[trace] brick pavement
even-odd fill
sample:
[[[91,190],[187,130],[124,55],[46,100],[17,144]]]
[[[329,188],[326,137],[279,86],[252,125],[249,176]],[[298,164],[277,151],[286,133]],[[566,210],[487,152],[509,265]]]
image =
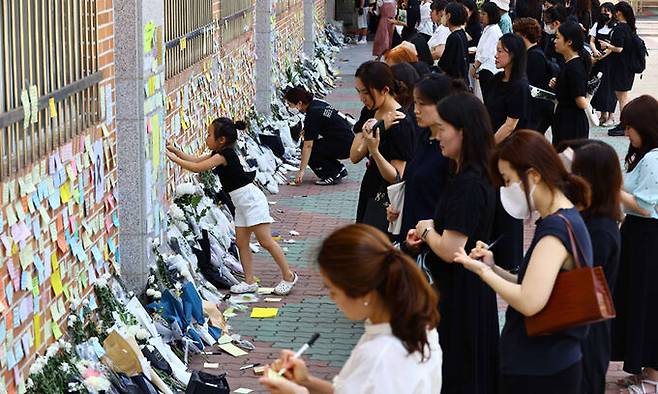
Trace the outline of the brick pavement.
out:
[[[299,274],[300,281],[291,294],[278,303],[257,302],[249,306],[279,307],[279,315],[272,319],[250,319],[248,311],[228,320],[234,331],[252,341],[257,348],[245,356],[237,359],[225,354],[209,355],[207,362],[219,362],[221,371],[226,371],[232,390],[243,387],[259,392],[264,392],[252,371],[239,371],[239,366],[258,362],[264,364],[276,358],[280,349],[297,349],[315,332],[321,333],[321,337],[313,348],[306,353],[305,358],[311,371],[318,376],[329,379],[337,374],[362,332],[361,324],[347,321],[327,296],[314,263],[314,255],[323,237],[339,226],[351,223],[355,214],[359,183],[364,170],[364,165],[346,164],[350,175],[339,185],[329,187],[317,186],[312,183],[315,178],[309,170],[304,185],[296,187],[282,186],[279,194],[268,198],[277,204],[271,206],[271,212],[276,221],[273,225],[273,231],[277,231],[286,239],[294,239],[295,243],[281,243],[291,264]],[[368,59],[369,46],[348,48],[339,55],[338,68],[345,74],[335,90],[325,99],[344,112],[358,118],[361,105],[354,91],[354,72],[359,63]],[[264,286],[271,287],[278,281],[278,270],[265,250],[255,255],[256,271]],[[603,140],[613,146],[623,158],[628,145],[627,138],[608,137],[602,127],[591,131],[591,137]],[[611,363],[607,378],[608,386],[607,394],[622,392],[614,382],[627,374],[622,371],[620,363]],[[506,304],[499,299],[499,315],[502,328]],[[191,364],[192,368],[202,368],[204,360],[198,358]],[[526,226],[527,243],[532,236],[533,226]],[[289,235],[289,230],[297,230],[301,235],[294,237]]]

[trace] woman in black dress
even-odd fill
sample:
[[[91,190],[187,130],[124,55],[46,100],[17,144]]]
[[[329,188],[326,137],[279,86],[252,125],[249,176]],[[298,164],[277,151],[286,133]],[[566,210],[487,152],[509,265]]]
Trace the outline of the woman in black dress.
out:
[[[583,177],[590,185],[592,190],[590,206],[581,212],[592,241],[594,265],[602,266],[609,288],[614,289],[618,274],[621,245],[621,238],[618,224],[621,220],[621,204],[619,191],[622,186],[622,176],[618,155],[612,147],[601,140],[580,140],[566,142],[566,147],[571,148],[572,158],[568,160],[573,174]],[[601,394],[605,392],[606,374],[611,356],[611,328],[612,320],[591,324],[587,338],[583,342],[583,394]],[[565,151],[562,155],[569,156]]]
[[[610,42],[602,41],[600,42],[602,49],[611,51],[610,60],[610,64],[612,79],[612,87],[619,102],[620,109],[621,111],[629,100],[629,93],[633,86],[635,75],[630,66],[632,54],[632,45],[633,35],[636,31],[635,22],[635,16],[632,7],[623,0],[615,5],[615,17],[618,22],[612,32]]]
[[[556,37],[556,49],[565,59],[565,64],[556,80],[552,79],[548,85],[555,89],[557,104],[552,125],[553,143],[556,147],[562,141],[571,139],[588,138],[589,130],[589,124],[585,112],[587,106],[586,91],[589,72],[591,68],[591,58],[583,46],[583,31],[577,23],[569,21],[560,25]]]
[[[403,176],[406,164],[413,156],[415,137],[414,125],[411,116],[406,113],[395,97],[398,85],[389,66],[380,62],[370,61],[362,64],[356,71],[356,88],[364,105],[359,119],[354,127],[355,135],[349,157],[354,164],[368,157],[368,165],[362,181],[359,195],[356,222],[360,223],[364,222],[386,231],[387,225],[385,208],[382,201],[374,201],[378,194],[385,193],[387,186],[395,182]],[[372,206],[369,217],[365,217],[368,205]]]
[[[508,304],[505,324],[500,338],[501,372],[501,391],[506,394],[581,394],[582,366],[581,341],[587,336],[587,326],[571,328],[549,335],[529,337],[524,322],[526,316],[533,316],[542,310],[553,293],[555,281],[560,270],[571,270],[575,268],[566,220],[573,226],[573,235],[580,246],[579,260],[585,265],[591,266],[593,258],[590,237],[584,222],[575,205],[588,207],[590,188],[584,179],[568,173],[554,149],[541,134],[528,130],[519,130],[497,147],[492,161],[497,169],[496,180],[500,184],[505,208],[512,216],[529,216],[533,210],[540,214],[533,238],[517,276],[495,265],[502,262],[488,248],[487,240],[478,242],[475,249],[469,249],[470,257],[463,249],[454,255],[454,261],[463,265],[499,294]]]
[[[446,41],[445,48],[438,63],[439,68],[449,76],[467,81],[468,75],[468,41],[463,27],[466,22],[467,14],[464,6],[459,3],[453,2],[446,5],[445,12],[448,27],[451,32]]]
[[[519,18],[514,21],[513,26],[514,33],[520,36],[523,41],[526,48],[527,61],[526,64],[526,73],[529,85],[545,90],[549,90],[549,82],[553,72],[546,56],[541,48],[538,44],[542,32],[541,27],[538,21],[532,18]],[[538,98],[530,97],[529,109],[525,128],[537,131],[544,134],[551,124],[553,116],[554,105],[551,101]]]
[[[438,138],[439,128],[436,104],[446,96],[467,91],[463,81],[455,80],[445,75],[431,74],[426,76],[417,83],[414,90],[414,105],[416,120],[419,127],[420,137],[413,157],[406,166],[404,175],[402,179],[405,183],[405,201],[402,211],[402,220],[400,233],[396,240],[402,244],[409,230],[414,229],[419,221],[432,216],[435,208],[445,184],[448,173],[448,161],[441,153]],[[401,215],[390,206],[386,209],[389,221],[395,220]]]
[[[415,229],[409,232],[406,242],[410,248],[429,248],[432,252],[426,261],[441,296],[439,307],[442,320],[439,326],[439,337],[443,353],[443,394],[454,393],[482,394],[498,392],[498,318],[495,294],[476,277],[459,265],[452,263],[454,254],[461,248],[471,249],[479,238],[489,241],[495,205],[495,189],[491,183],[488,164],[493,144],[493,134],[486,109],[478,98],[467,92],[446,97],[438,105],[438,135],[442,154],[450,160],[451,172],[437,206],[433,220],[420,220]]]
[[[605,126],[610,126],[614,125],[614,114],[617,102],[612,83],[611,51],[605,51],[601,45],[601,42],[610,41],[613,30],[617,23],[614,14],[614,5],[608,2],[601,5],[599,18],[590,31],[590,48],[592,49],[594,62],[591,74],[595,75],[602,72],[601,84],[591,100],[591,104],[594,109],[601,112],[600,125]]]
[[[658,298],[658,267],[655,247],[658,243],[658,103],[652,96],[644,95],[629,102],[621,114],[621,123],[625,128],[630,143],[625,160],[626,168],[622,198],[626,216],[621,227],[621,236],[622,242],[619,274],[614,293],[617,316],[612,325],[612,360],[624,362],[623,370],[634,375],[636,388],[653,384],[658,380],[658,338],[655,331],[658,326],[658,317],[656,305]],[[657,387],[652,387],[654,393]]]
[[[497,145],[510,137],[515,130],[525,128],[528,115],[530,96],[528,81],[526,77],[526,50],[522,39],[517,35],[509,33],[502,36],[497,45],[496,60],[496,68],[504,70],[495,75],[490,86],[489,93],[485,100],[495,133],[494,139]],[[507,213],[501,204],[499,195],[497,195],[496,211],[492,234],[493,240],[502,237],[492,251],[502,258],[499,259],[507,264],[506,268],[511,269],[518,267],[522,263],[523,255],[523,223],[521,218],[514,218]]]

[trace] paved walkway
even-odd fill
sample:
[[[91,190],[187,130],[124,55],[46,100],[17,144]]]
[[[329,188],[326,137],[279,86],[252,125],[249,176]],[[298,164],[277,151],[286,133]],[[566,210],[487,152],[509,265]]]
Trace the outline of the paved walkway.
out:
[[[239,371],[240,366],[255,363],[265,364],[276,358],[280,349],[297,349],[316,331],[322,336],[305,356],[311,371],[318,376],[330,379],[337,374],[362,332],[362,323],[348,322],[326,294],[314,261],[314,255],[322,239],[334,229],[352,222],[355,214],[359,184],[364,170],[363,164],[355,165],[348,164],[347,168],[350,174],[340,185],[325,187],[317,186],[312,183],[315,178],[309,170],[304,184],[298,187],[282,186],[280,194],[268,197],[275,205],[271,206],[272,214],[276,220],[272,230],[279,232],[285,240],[294,239],[294,243],[280,243],[285,247],[288,259],[300,276],[300,281],[291,294],[278,303],[258,302],[250,306],[279,307],[278,317],[270,319],[250,319],[248,311],[228,320],[234,331],[253,341],[257,348],[246,356],[234,358],[226,354],[210,355],[207,362],[219,363],[219,371],[226,371],[232,390],[242,387],[259,392],[264,392],[252,370]],[[346,47],[338,57],[337,67],[343,76],[336,89],[326,99],[340,110],[357,117],[362,106],[354,90],[354,74],[359,64],[371,58],[369,45]],[[262,286],[273,286],[278,280],[278,272],[271,258],[264,250],[255,257],[257,275],[262,279]],[[653,64],[642,80],[638,80],[638,92],[654,91],[658,77],[658,68]],[[592,130],[592,137],[602,139],[611,144],[622,154],[627,150],[626,138],[609,138],[603,129]],[[613,363],[609,372],[609,393],[618,393],[619,389],[613,382],[624,375],[618,363]],[[658,51],[653,51],[650,62],[655,64]],[[204,360],[195,360],[195,367],[202,368]],[[288,234],[293,229],[301,235],[293,237]],[[505,305],[500,302],[501,322]],[[657,50],[658,45],[650,45]]]

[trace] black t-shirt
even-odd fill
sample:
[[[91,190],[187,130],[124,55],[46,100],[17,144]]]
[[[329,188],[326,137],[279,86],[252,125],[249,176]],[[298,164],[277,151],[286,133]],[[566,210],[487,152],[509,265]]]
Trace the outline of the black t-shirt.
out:
[[[435,211],[434,220],[435,229],[440,235],[446,230],[456,231],[469,237],[464,250],[471,250],[479,239],[488,242],[490,237],[491,229],[493,223],[496,193],[495,189],[482,170],[468,167],[461,172],[449,177]]]
[[[380,133],[380,138],[379,151],[387,161],[397,160],[408,162],[413,157],[417,136],[412,116],[401,108],[397,111],[405,112],[406,117],[397,124]],[[389,185],[382,177],[376,164],[372,156],[367,163],[367,168],[362,181],[360,197],[369,198],[375,195]],[[368,109],[364,107],[361,112],[361,116],[355,125],[354,131],[357,133],[362,132],[363,124],[369,119],[373,118],[376,111]]]
[[[587,336],[588,326],[582,326],[568,329],[550,335],[531,337],[527,335],[524,316],[509,305],[506,314],[506,322],[501,335],[501,365],[502,373],[506,375],[551,375],[571,366],[582,358],[581,345],[581,340]],[[551,215],[537,221],[534,236],[522,264],[519,268],[518,283],[522,283],[524,277],[534,249],[540,240],[547,236],[556,236],[571,255],[571,245],[566,223],[556,215]],[[582,253],[579,253],[582,263],[591,266],[593,259],[592,245],[588,231],[582,218],[576,207],[557,211],[568,219],[574,230],[574,236],[582,248]]]
[[[213,172],[219,177],[223,190],[227,192],[231,192],[247,185],[253,181],[255,177],[255,172],[245,172],[241,162],[236,152],[233,147],[227,147],[218,152],[214,152],[214,154],[219,154],[223,156],[227,162],[225,166],[218,166],[213,169]]]
[[[444,51],[437,65],[448,75],[454,78],[460,78],[466,80],[468,72],[468,43],[466,35],[463,29],[459,29],[452,32],[447,38]]]
[[[563,66],[557,79],[555,90],[557,102],[559,106],[577,108],[575,100],[576,97],[585,97],[588,79],[585,63],[580,57],[576,57],[568,62]]]
[[[527,50],[527,65],[526,72],[529,84],[535,87],[540,88],[545,90],[549,88],[548,86],[551,76],[551,71],[548,66],[546,57],[544,53],[538,45],[535,45]]]
[[[621,245],[621,237],[619,227],[613,219],[606,217],[593,217],[585,221],[591,239],[593,250],[594,265],[602,266],[611,291],[613,291],[616,283],[619,265]]]
[[[620,48],[624,48],[622,52],[618,53],[611,53],[613,72],[620,72],[617,70],[627,70],[630,66],[630,58],[632,55],[632,47],[633,33],[631,27],[626,23],[619,22],[614,26],[611,36],[611,44],[616,47]]]
[[[327,102],[313,98],[306,111],[304,123],[304,141],[314,141],[320,138],[331,139],[348,139],[352,138],[352,134],[351,127],[347,120],[335,109]]]
[[[517,129],[524,128],[528,117],[528,107],[530,99],[530,94],[528,80],[524,78],[507,82],[503,81],[504,72],[500,72],[493,77],[485,103],[491,119],[494,132],[496,131],[504,124],[508,117],[519,120],[516,127]]]

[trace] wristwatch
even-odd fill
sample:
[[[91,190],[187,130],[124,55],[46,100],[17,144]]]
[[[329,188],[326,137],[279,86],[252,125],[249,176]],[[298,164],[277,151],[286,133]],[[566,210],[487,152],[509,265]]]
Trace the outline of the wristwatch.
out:
[[[426,240],[426,237],[431,229],[432,229],[432,227],[428,227],[422,232],[421,237],[422,240]]]

